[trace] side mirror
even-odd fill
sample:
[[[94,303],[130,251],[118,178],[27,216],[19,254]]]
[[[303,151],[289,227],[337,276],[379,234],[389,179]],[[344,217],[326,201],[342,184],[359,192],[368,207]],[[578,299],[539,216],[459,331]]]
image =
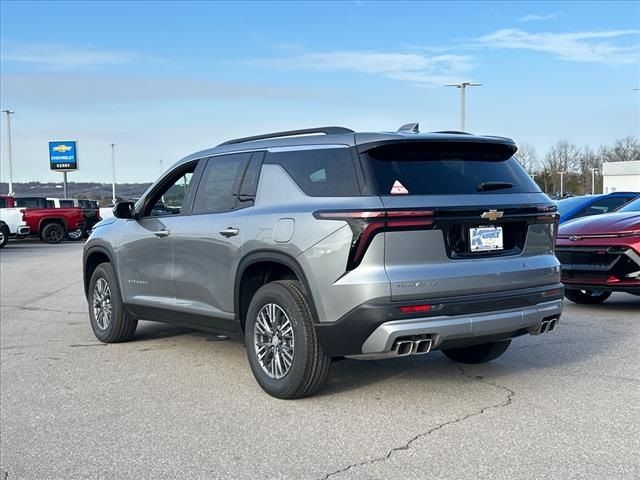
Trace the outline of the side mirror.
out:
[[[134,202],[128,201],[117,202],[113,209],[113,213],[116,218],[125,219],[129,219],[134,217],[135,213],[135,206]]]

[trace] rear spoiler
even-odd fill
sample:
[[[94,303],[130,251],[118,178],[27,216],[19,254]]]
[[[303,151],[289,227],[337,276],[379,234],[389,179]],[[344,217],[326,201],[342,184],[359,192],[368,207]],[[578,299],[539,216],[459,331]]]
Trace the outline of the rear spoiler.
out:
[[[358,153],[368,153],[383,157],[389,155],[391,158],[399,153],[408,160],[413,156],[424,158],[424,153],[433,158],[457,158],[473,160],[504,161],[512,157],[517,151],[517,146],[511,139],[484,137],[480,139],[476,137],[471,137],[432,139],[398,139],[379,141],[358,145]]]

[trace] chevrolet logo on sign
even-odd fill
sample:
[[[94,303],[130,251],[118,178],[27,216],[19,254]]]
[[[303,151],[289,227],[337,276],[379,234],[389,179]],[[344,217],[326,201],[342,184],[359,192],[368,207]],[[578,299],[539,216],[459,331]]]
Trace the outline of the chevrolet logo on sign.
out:
[[[495,210],[496,209],[492,209],[483,213],[480,217],[484,219],[488,219],[491,221],[495,221],[498,219],[503,217],[504,212]]]
[[[53,151],[58,152],[64,153],[69,151],[72,150],[73,147],[65,145],[61,144],[63,145],[58,145],[52,148]]]

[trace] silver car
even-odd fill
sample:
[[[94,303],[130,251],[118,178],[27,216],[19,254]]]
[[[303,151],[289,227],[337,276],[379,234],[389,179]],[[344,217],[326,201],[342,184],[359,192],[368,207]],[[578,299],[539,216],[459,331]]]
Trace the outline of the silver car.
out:
[[[415,123],[389,133],[356,133],[346,128],[332,127],[283,132],[233,140],[182,159],[166,172],[136,203],[124,202],[114,206],[114,216],[97,224],[84,248],[84,285],[93,332],[102,342],[119,342],[133,339],[138,320],[156,320],[228,335],[243,335],[250,366],[259,384],[268,394],[281,398],[298,398],[317,392],[327,377],[332,358],[376,359],[425,354],[437,349],[456,362],[481,363],[502,355],[514,337],[553,331],[562,311],[563,288],[553,246],[558,224],[555,205],[538,188],[514,157],[517,147],[511,139],[454,132],[419,133]]]

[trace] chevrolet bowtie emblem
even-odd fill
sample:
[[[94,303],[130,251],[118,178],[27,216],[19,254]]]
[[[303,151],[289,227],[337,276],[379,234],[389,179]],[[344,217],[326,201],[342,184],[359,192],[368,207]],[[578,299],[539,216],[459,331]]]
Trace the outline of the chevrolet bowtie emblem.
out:
[[[504,212],[492,209],[483,213],[480,217],[484,219],[490,219],[488,220],[494,221],[498,219],[503,217]]]
[[[52,148],[52,150],[56,152],[66,153],[67,152],[73,149],[72,148],[71,146],[63,145],[58,145]]]
[[[569,240],[572,241],[577,241],[581,240],[582,237],[575,235],[571,235],[570,237],[569,235]]]

